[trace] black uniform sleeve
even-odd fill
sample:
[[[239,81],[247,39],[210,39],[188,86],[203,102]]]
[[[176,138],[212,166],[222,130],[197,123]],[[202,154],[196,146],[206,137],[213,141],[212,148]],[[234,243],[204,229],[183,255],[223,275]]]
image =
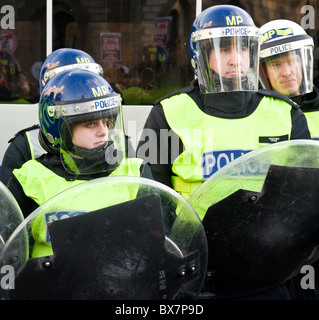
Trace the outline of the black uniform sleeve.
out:
[[[14,175],[12,174],[10,178],[9,179],[7,186],[9,190],[15,198],[25,218],[37,208],[38,208],[38,204],[32,199],[26,196],[24,192],[22,187]]]
[[[179,137],[171,130],[165,118],[163,109],[160,103],[158,103],[153,106],[147,119],[137,148],[137,157],[147,160],[150,164],[152,173],[154,180],[162,183],[172,188],[171,179],[171,175],[173,175],[171,167],[174,160],[179,154],[179,150],[174,150],[174,155],[172,155],[171,144],[172,146],[172,141],[180,141]],[[179,142],[180,148],[182,148],[181,142]]]
[[[292,108],[291,112],[292,122],[291,139],[311,139],[311,137],[306,118],[301,109],[297,108]]]
[[[0,172],[0,180],[3,184],[7,185],[12,172],[15,168],[19,169],[25,162],[31,159],[31,154],[29,144],[25,133],[21,133],[15,137],[13,141],[11,142],[4,155]]]

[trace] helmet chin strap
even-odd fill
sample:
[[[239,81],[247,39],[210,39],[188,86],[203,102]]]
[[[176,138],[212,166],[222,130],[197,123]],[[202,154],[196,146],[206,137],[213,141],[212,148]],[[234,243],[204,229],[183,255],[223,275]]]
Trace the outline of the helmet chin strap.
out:
[[[123,158],[123,151],[115,149],[113,141],[109,141],[96,148],[90,149],[85,148],[74,145],[71,150],[69,150],[68,154],[73,163],[75,164],[79,174],[92,174],[106,172],[111,172],[116,169],[119,165]],[[75,172],[70,165],[69,161],[66,161],[64,156],[64,162],[68,167],[67,171],[74,173]]]
[[[74,155],[82,159],[86,162],[91,162],[92,164],[105,163],[112,166],[116,164],[118,165],[121,161],[123,157],[123,152],[115,148],[114,141],[107,141],[102,145],[92,149],[83,148],[78,146],[74,145],[73,149],[74,153],[71,151]]]
[[[239,82],[237,79],[229,78],[222,77],[222,81],[224,89],[224,91],[232,91],[239,88],[235,88],[239,86]],[[240,83],[243,90],[250,90],[255,89],[253,85],[249,80],[248,77],[245,77],[241,79]],[[222,87],[219,75],[217,74],[213,71],[215,82],[215,87],[219,89]]]
[[[104,156],[104,153],[107,147],[113,143],[113,141],[107,141],[109,142],[105,142],[104,144],[92,149],[85,148],[75,145],[73,145],[70,151],[72,154],[82,159],[88,160],[92,161],[100,159],[102,153]]]

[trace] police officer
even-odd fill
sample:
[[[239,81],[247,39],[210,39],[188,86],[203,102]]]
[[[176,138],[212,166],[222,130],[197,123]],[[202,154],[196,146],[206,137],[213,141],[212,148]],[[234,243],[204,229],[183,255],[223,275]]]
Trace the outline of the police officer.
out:
[[[193,84],[170,94],[155,102],[147,120],[138,146],[137,155],[146,158],[150,161],[153,178],[173,188],[187,198],[208,178],[221,167],[244,153],[272,143],[292,139],[309,139],[310,135],[305,118],[298,105],[279,93],[265,90],[258,90],[259,40],[259,31],[249,14],[240,8],[232,5],[217,5],[204,10],[195,20],[191,29],[189,45],[191,60],[197,78]]]
[[[126,152],[125,139],[122,119],[121,100],[120,95],[115,93],[107,81],[102,77],[92,72],[76,69],[61,72],[49,81],[42,92],[39,103],[39,118],[41,130],[42,143],[49,152],[36,159],[28,160],[21,168],[14,169],[8,184],[9,189],[15,197],[25,217],[39,206],[56,194],[72,186],[94,178],[115,175],[130,175],[147,177],[151,178],[149,167],[140,159],[128,159]]]
[[[299,104],[307,119],[308,125],[312,139],[319,140],[319,90],[313,84],[313,51],[314,45],[313,38],[307,34],[301,26],[294,22],[289,20],[280,19],[266,23],[260,28],[261,36],[260,67],[260,81],[263,87],[268,89],[277,91],[289,97],[294,101]]]
[[[13,169],[21,167],[23,163],[31,159],[35,159],[47,152],[46,145],[40,144],[39,139],[39,125],[34,125],[34,126],[20,130],[13,138],[9,140],[10,144],[4,155],[0,172],[0,181],[6,185],[12,173]],[[93,58],[88,54],[81,50],[70,48],[62,48],[56,50],[47,56],[40,69],[39,82],[40,95],[48,80],[52,78],[60,72],[66,69],[74,69],[79,68],[91,71],[102,76],[103,74],[103,70],[101,66],[95,62]]]
[[[167,51],[163,46],[157,45],[146,45],[143,49],[140,55],[140,60],[137,66],[137,72],[140,79],[140,83],[139,86],[131,86],[120,92],[126,105],[142,104],[151,104],[159,98],[176,89],[171,86],[169,82],[169,56]]]
[[[18,103],[24,104],[28,104],[31,102],[25,98],[29,97],[31,89],[28,81],[25,75],[22,73],[21,68],[19,63],[13,55],[8,52],[4,51],[0,51],[0,99],[1,103],[8,104],[14,104]]]
[[[301,109],[305,114],[312,139],[319,140],[319,89],[313,85],[313,53],[314,43],[312,37],[308,35],[302,27],[293,21],[282,19],[278,19],[269,22],[260,27],[261,37],[260,66],[260,82],[264,88],[275,90],[289,97],[300,105]],[[298,300],[319,300],[319,283],[317,278],[315,278],[314,288],[306,290],[301,288],[301,284],[302,273],[298,275],[286,283],[292,298]],[[313,265],[316,272],[319,267],[318,260]]]

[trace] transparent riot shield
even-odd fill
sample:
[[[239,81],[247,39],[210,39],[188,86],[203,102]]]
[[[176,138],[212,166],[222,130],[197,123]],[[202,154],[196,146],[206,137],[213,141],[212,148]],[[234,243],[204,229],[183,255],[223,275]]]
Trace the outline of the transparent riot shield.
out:
[[[5,243],[13,232],[24,219],[23,215],[15,199],[8,189],[5,186],[1,181],[0,184],[0,252],[3,247]]]
[[[9,292],[10,299],[142,299],[148,300],[179,299],[195,299],[199,294],[205,277],[207,264],[207,244],[205,234],[200,219],[187,201],[174,191],[159,183],[148,179],[122,176],[97,179],[80,184],[67,190],[51,199],[34,211],[16,230],[3,249],[0,258],[1,264],[11,262],[15,270],[15,289]],[[23,250],[17,255],[16,248],[23,248],[29,246],[28,254]],[[25,232],[29,236],[26,243]],[[12,253],[18,258],[12,259]]]
[[[2,182],[0,182],[0,255],[8,240],[14,231],[22,222],[24,218],[19,206],[14,197]],[[10,266],[5,263],[0,265],[1,276],[0,287],[0,299],[8,299],[8,290],[14,289],[14,269]],[[27,252],[28,248],[16,248],[18,253]],[[14,249],[12,251],[12,260],[17,259],[17,255]],[[27,235],[23,232],[21,234],[21,238],[27,239]],[[25,244],[25,241],[23,241],[19,244]]]
[[[252,292],[275,286],[291,278],[299,272],[302,265],[310,264],[318,259],[319,225],[319,142],[310,140],[296,140],[277,143],[248,153],[228,164],[213,175],[190,197],[189,202],[197,212],[202,220],[207,237],[208,249],[208,268],[204,286],[216,292],[229,288]]]

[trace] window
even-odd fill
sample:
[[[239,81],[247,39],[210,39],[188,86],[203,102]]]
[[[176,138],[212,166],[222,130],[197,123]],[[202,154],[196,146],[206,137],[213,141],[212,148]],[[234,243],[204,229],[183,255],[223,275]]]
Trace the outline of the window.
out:
[[[30,0],[26,1],[12,0],[7,2],[6,6],[0,6],[1,10],[0,49],[0,103],[28,103],[37,102],[39,97],[38,86],[38,75],[40,66],[45,55],[46,42],[45,35],[45,1]]]
[[[225,3],[240,6],[250,14],[258,27],[270,20],[288,17],[299,24],[305,14],[301,8],[305,5],[311,5],[317,13],[317,0],[300,1],[289,0],[284,3],[273,0],[260,1],[254,0],[225,1],[207,0],[97,0],[88,1],[68,0],[9,0],[6,5],[0,5],[1,12],[0,47],[0,103],[36,103],[39,97],[38,78],[39,69],[47,54],[47,42],[52,41],[49,47],[53,50],[64,47],[70,47],[87,51],[104,69],[104,76],[118,93],[122,94],[124,104],[131,105],[151,104],[156,99],[174,90],[188,85],[194,78],[188,50],[189,33],[199,7],[203,10],[210,6]],[[315,39],[314,66],[314,84],[319,87],[318,28],[319,18],[315,16],[314,27],[305,31]],[[46,19],[47,3],[52,3],[50,15],[54,24],[48,28],[51,38],[46,35]],[[14,28],[10,23],[10,13],[7,9],[8,6],[14,9]]]
[[[193,77],[188,54],[188,40],[190,27],[195,17],[195,9],[185,1],[183,6],[179,1],[161,0],[111,0],[84,2],[66,0],[64,1],[53,1],[53,50],[62,47],[71,47],[83,50],[91,55],[97,63],[101,64],[104,70],[104,76],[116,91],[122,94],[124,104],[132,105],[150,104],[155,100],[175,89],[180,88],[188,84]]]

